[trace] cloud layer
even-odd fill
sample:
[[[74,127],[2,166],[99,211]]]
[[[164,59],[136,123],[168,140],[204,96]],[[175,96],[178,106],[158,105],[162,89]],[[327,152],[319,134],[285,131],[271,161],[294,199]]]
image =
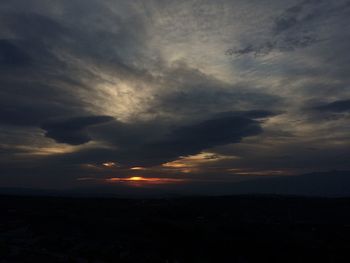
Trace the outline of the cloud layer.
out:
[[[81,177],[106,178],[113,176],[123,177],[142,172],[144,176],[176,177],[180,175],[197,180],[235,180],[246,174],[288,174],[308,171],[350,168],[345,156],[349,156],[349,67],[350,57],[348,53],[350,1],[278,0],[258,1],[167,1],[118,1],[76,0],[72,1],[14,0],[0,5],[0,184],[34,186],[48,187],[58,185],[65,187],[76,185]],[[204,152],[221,158],[206,159]],[[115,164],[108,167],[102,165],[107,162]],[[136,170],[131,167],[145,168]]]

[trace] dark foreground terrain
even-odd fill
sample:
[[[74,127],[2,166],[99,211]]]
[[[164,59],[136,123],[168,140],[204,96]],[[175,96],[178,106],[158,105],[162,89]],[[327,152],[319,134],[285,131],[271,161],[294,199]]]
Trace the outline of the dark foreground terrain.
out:
[[[20,197],[0,196],[0,262],[117,262],[183,263],[212,262],[350,262],[350,199],[318,199],[308,198],[243,196],[228,197],[160,199],[126,199],[34,197]]]

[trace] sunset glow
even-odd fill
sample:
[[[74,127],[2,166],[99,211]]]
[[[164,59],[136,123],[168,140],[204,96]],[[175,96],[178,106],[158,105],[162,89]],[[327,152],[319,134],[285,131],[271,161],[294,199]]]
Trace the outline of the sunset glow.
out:
[[[269,0],[267,5],[262,1],[225,0],[221,1],[100,1],[96,0],[78,1],[13,0],[0,2],[0,85],[0,188],[15,187],[53,189],[58,187],[67,188],[113,183],[146,184],[168,184],[186,180],[190,192],[201,188],[208,193],[214,188],[219,192],[226,182],[263,179],[337,170],[350,171],[350,138],[349,134],[350,104],[350,79],[347,74],[350,60],[349,0]],[[211,182],[221,182],[210,187],[202,186]]]
[[[155,184],[164,184],[177,183],[185,181],[184,179],[168,178],[155,178],[157,177],[152,178],[137,176],[133,176],[131,177],[124,178],[114,177],[106,179],[105,180],[106,182],[111,183],[136,183]]]
[[[116,163],[112,162],[106,162],[102,164],[103,166],[109,168],[116,167],[117,166]]]
[[[0,262],[130,262],[190,263],[252,262],[350,262],[350,194],[350,0],[149,0],[0,0],[0,206]]]
[[[145,178],[141,178],[143,177],[134,176],[136,177],[132,177],[128,178],[128,180],[133,181],[141,181],[147,179]]]
[[[147,168],[136,166],[138,167],[133,167],[129,169],[131,170],[144,170]]]
[[[229,156],[211,153],[209,152],[202,152],[200,153],[195,155],[183,156],[176,160],[162,164],[162,167],[177,170],[180,172],[185,173],[189,173],[197,171],[199,171],[201,167],[206,165],[207,166],[221,161],[237,159],[239,158],[235,156]]]

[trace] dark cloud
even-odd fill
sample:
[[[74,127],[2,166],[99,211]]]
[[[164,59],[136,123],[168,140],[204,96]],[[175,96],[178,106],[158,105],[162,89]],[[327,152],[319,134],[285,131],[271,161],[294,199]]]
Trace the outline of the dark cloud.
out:
[[[253,119],[262,119],[273,116],[278,115],[278,113],[266,110],[248,110],[250,111],[245,111],[227,112],[223,112],[216,115],[216,116],[220,117],[231,116],[243,117]]]
[[[91,140],[87,132],[88,127],[112,121],[115,118],[108,116],[88,116],[86,117],[78,117],[61,120],[56,120],[48,121],[41,125],[41,128],[46,131],[45,136],[53,139],[57,142],[61,143],[65,143],[75,145],[83,144]]]
[[[91,130],[94,138],[108,142],[110,147],[105,149],[101,148],[88,149],[58,157],[54,157],[51,161],[55,162],[72,163],[78,164],[85,163],[100,163],[108,160],[112,160],[120,164],[128,166],[153,166],[162,164],[176,159],[180,157],[198,153],[206,149],[220,145],[239,142],[244,138],[261,134],[263,130],[259,121],[244,116],[245,114],[231,112],[233,113],[225,113],[209,119],[192,124],[169,127],[158,127],[162,131],[158,131],[157,122],[150,126],[142,124],[124,124],[116,121]]]
[[[5,85],[0,100],[0,121],[2,125],[30,126],[39,127],[41,123],[50,118],[73,114],[77,111],[73,106],[64,103],[70,100],[67,98],[60,98],[62,94],[55,97],[56,93],[60,91],[56,88],[49,85],[42,86],[40,83],[27,83],[28,90],[23,90],[24,86],[24,82],[17,85],[16,83],[1,83]],[[42,96],[39,97],[36,93],[30,93],[34,90],[42,90]],[[7,89],[17,90],[17,94],[5,92]],[[47,94],[44,94],[46,90]]]
[[[236,56],[251,54],[255,56],[261,56],[266,55],[273,51],[286,52],[302,48],[305,48],[320,42],[326,41],[329,39],[320,35],[318,31],[321,24],[325,24],[325,22],[334,16],[346,15],[346,10],[350,7],[348,2],[331,3],[323,0],[319,1],[309,0],[304,0],[288,8],[273,20],[268,39],[263,41],[258,40],[253,43],[249,43],[240,48],[227,49],[226,54],[231,55],[238,55]]]
[[[169,140],[151,145],[151,148],[155,150],[160,149],[162,157],[177,153],[176,156],[188,155],[197,153],[205,149],[219,145],[239,142],[244,137],[256,135],[261,133],[262,129],[257,121],[245,117],[232,115],[234,116],[228,116],[207,120],[200,123],[175,129],[169,136]]]
[[[291,36],[287,36],[281,39],[271,40],[273,41],[268,41],[262,44],[254,46],[253,45],[249,45],[243,48],[234,50],[230,49],[226,51],[226,54],[231,55],[241,55],[252,54],[255,56],[261,56],[266,55],[273,51],[280,51],[282,52],[293,51],[299,48],[304,48],[321,41],[318,37],[311,35]]]
[[[57,22],[50,18],[37,14],[15,13],[5,12],[0,19],[1,23],[0,26],[1,34],[8,35],[9,39],[4,39],[0,41],[0,55],[1,59],[0,74],[0,82],[1,88],[0,95],[0,123],[6,125],[19,125],[39,127],[39,124],[50,118],[67,115],[82,115],[87,113],[79,107],[82,103],[73,96],[67,92],[67,86],[73,86],[77,87],[81,84],[78,77],[73,75],[77,72],[73,69],[56,54],[54,50],[60,46],[67,31]]]
[[[315,16],[315,9],[312,9],[311,11],[303,13],[308,6],[320,4],[322,1],[309,0],[305,0],[293,6],[288,8],[281,14],[277,17],[275,18],[273,27],[272,31],[273,31],[275,35],[277,35],[289,30],[298,25],[302,25],[306,22],[314,18]]]
[[[278,107],[283,103],[283,98],[267,92],[263,92],[257,89],[252,84],[246,83],[240,83],[233,85],[224,82],[212,75],[206,74],[183,63],[179,63],[168,70],[162,82],[168,83],[169,87],[165,90],[161,90],[156,94],[147,111],[168,116],[173,116],[177,118],[194,118],[194,120],[202,119],[213,114],[228,111],[235,111],[257,109],[263,108],[267,110],[273,110]]]
[[[64,73],[66,78],[71,78],[78,82],[80,75],[97,78],[99,76],[88,76],[93,72],[84,71],[76,67],[78,60],[85,61],[86,65],[93,64],[98,67],[105,67],[120,71],[120,74],[129,74],[129,71],[138,71],[127,64],[127,59],[122,56],[138,42],[132,43],[133,35],[133,30],[126,31],[125,27],[132,29],[133,23],[126,25],[118,16],[114,16],[113,20],[107,22],[112,23],[120,30],[109,31],[99,25],[92,23],[95,21],[86,21],[81,19],[77,16],[72,16],[64,20],[62,18],[53,16],[45,13],[41,14],[33,12],[18,12],[10,8],[7,12],[3,11],[0,20],[0,28],[3,32],[0,36],[4,35],[11,39],[12,49],[17,48],[16,51],[19,55],[25,53],[32,57],[34,69],[27,69],[27,73],[37,73],[40,69],[40,73],[49,74],[50,79],[56,75]],[[110,11],[103,9],[108,15],[98,21],[103,23],[111,16]],[[86,16],[91,16],[90,12],[95,12],[88,9]],[[89,24],[89,31],[87,31],[85,22]],[[141,36],[141,28],[139,32]]]
[[[31,60],[29,56],[9,40],[4,39],[0,39],[0,68],[5,68],[10,67],[10,68],[18,66],[28,65],[29,64]]]
[[[7,12],[3,10],[1,20],[3,28],[9,28],[12,33],[22,37],[24,39],[51,39],[56,38],[60,35],[63,35],[66,31],[62,25],[53,19],[44,14],[41,14],[33,12],[18,12],[12,9],[7,11]]]
[[[350,110],[350,100],[338,100],[340,101],[335,101],[330,103],[318,106],[313,109],[315,109],[319,111],[326,112],[332,112],[336,113],[349,112]]]
[[[53,161],[62,165],[69,163],[97,163],[109,160],[116,160],[127,165],[135,164],[156,165],[221,144],[238,142],[244,137],[260,134],[262,130],[259,123],[252,119],[267,116],[266,112],[244,113],[226,113],[224,117],[215,114],[224,110],[230,111],[242,108],[256,108],[268,101],[270,105],[276,105],[278,97],[254,91],[248,91],[245,85],[233,87],[209,75],[189,67],[185,63],[172,67],[165,67],[163,77],[149,79],[149,74],[143,70],[137,69],[130,65],[128,61],[133,56],[125,57],[131,47],[137,45],[142,34],[139,29],[137,37],[133,36],[133,25],[142,28],[137,21],[127,25],[130,31],[125,29],[125,22],[118,18],[113,21],[121,29],[114,33],[103,28],[97,30],[95,25],[91,25],[91,30],[98,34],[91,34],[82,29],[83,21],[76,19],[74,26],[68,26],[69,22],[42,15],[12,13],[3,17],[1,27],[17,37],[10,41],[4,42],[4,48],[10,49],[17,61],[11,73],[22,74],[20,79],[13,78],[8,74],[3,74],[1,81],[4,87],[2,91],[0,120],[2,124],[40,128],[45,131],[45,136],[58,142],[73,145],[83,144],[93,139],[103,141],[110,149],[93,148],[61,156]],[[113,72],[119,79],[145,80],[155,84],[168,83],[170,87],[165,92],[161,91],[154,96],[154,102],[147,111],[154,111],[162,117],[154,120],[128,123],[113,120],[110,116],[89,116],[88,106],[74,93],[78,89],[89,92],[95,90],[94,83],[101,81],[99,75],[84,68],[85,65],[76,64],[75,58],[85,62],[87,66]],[[96,35],[104,40],[95,42]],[[183,124],[180,116],[186,116]],[[69,117],[71,116],[88,116],[90,117]]]
[[[38,72],[48,74],[48,66],[51,70],[55,70],[51,74],[63,69],[62,67],[66,64],[54,53],[64,46],[66,40],[70,39],[70,30],[51,18],[44,15],[29,13],[3,12],[0,21],[0,28],[3,32],[0,36],[4,35],[9,43],[16,48],[16,52],[22,56],[30,57],[31,64],[26,66],[26,72],[22,69],[21,73],[26,75],[26,77],[31,76],[28,74],[37,74]]]
[[[5,125],[30,126],[38,127],[49,119],[56,118],[66,118],[70,116],[80,116],[89,115],[89,102],[85,102],[77,95],[82,92],[93,92],[95,83],[101,80],[97,73],[85,68],[92,64],[96,67],[113,68],[118,75],[135,75],[137,71],[125,64],[115,51],[115,46],[111,42],[117,43],[125,41],[129,37],[119,33],[116,35],[108,31],[96,35],[90,34],[80,28],[81,24],[80,19],[74,26],[70,25],[70,20],[62,20],[47,13],[27,12],[21,8],[14,8],[22,6],[18,0],[13,6],[9,5],[0,10],[0,91],[0,124]],[[95,40],[97,35],[105,39],[98,44]],[[82,65],[76,61],[85,61]],[[91,26],[90,31],[96,28]],[[85,137],[84,141],[89,139]]]
[[[222,83],[217,83],[217,85],[204,84],[196,86],[190,86],[188,82],[186,88],[173,92],[158,95],[155,102],[150,109],[150,111],[162,111],[169,114],[174,113],[178,116],[203,116],[204,113],[209,114],[225,110],[229,111],[234,110],[236,111],[242,108],[258,108],[269,104],[268,108],[274,108],[282,102],[281,98],[277,96],[255,91],[249,87],[237,85],[233,87],[222,85]]]

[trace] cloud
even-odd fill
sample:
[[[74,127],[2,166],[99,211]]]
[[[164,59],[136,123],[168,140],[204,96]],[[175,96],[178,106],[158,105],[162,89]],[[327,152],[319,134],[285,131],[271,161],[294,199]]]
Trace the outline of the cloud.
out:
[[[252,54],[255,56],[263,56],[268,54],[274,51],[285,52],[289,51],[293,51],[300,48],[304,48],[321,41],[316,36],[310,35],[302,35],[300,36],[289,36],[282,39],[277,39],[265,42],[259,45],[254,46],[249,44],[248,46],[238,49],[234,50],[230,49],[226,51],[226,54],[231,55],[243,55]]]
[[[6,5],[1,9],[0,24],[0,83],[1,87],[0,94],[0,122],[4,125],[29,126],[38,127],[49,119],[58,118],[66,118],[70,116],[78,116],[106,114],[92,108],[93,102],[90,96],[96,96],[96,84],[107,81],[100,76],[101,70],[111,71],[122,78],[133,77],[141,71],[129,66],[119,55],[116,46],[121,45],[131,37],[125,31],[123,21],[116,19],[121,25],[115,24],[121,28],[118,32],[104,31],[88,21],[89,27],[96,34],[91,34],[83,29],[82,21],[74,16],[64,19],[51,13],[61,5],[54,4],[42,13],[22,10],[20,1],[16,1],[13,5]],[[39,7],[39,1],[31,1],[31,7]],[[95,41],[96,35],[103,36],[104,41]],[[100,107],[101,102],[97,100],[95,108]]]
[[[48,121],[42,124],[40,127],[46,131],[45,136],[53,139],[59,143],[65,143],[73,145],[77,145],[86,143],[90,141],[91,139],[87,132],[88,127],[108,122],[112,121],[115,118],[108,116],[89,116],[85,117],[78,117],[61,120]]]
[[[228,117],[231,116],[243,117],[251,119],[262,119],[278,115],[279,113],[274,112],[266,110],[247,110],[249,111],[245,111],[227,112],[223,112],[216,115],[216,116],[220,117],[219,116],[223,117],[228,116]]]
[[[203,72],[198,69],[191,67],[184,62],[175,63],[168,68],[164,68],[165,73],[159,81],[161,83],[166,83],[167,86],[157,90],[145,111],[152,113],[154,112],[161,116],[170,117],[176,119],[188,119],[196,121],[220,112],[229,111],[237,112],[243,110],[259,109],[263,108],[272,111],[283,103],[283,98],[258,89],[254,84],[247,82],[236,83],[234,84],[225,82],[219,79],[214,75]]]
[[[301,25],[310,20],[314,18],[315,14],[314,15],[315,9],[315,8],[305,14],[302,12],[308,7],[310,7],[310,5],[316,5],[323,1],[305,0],[299,3],[288,8],[277,17],[274,19],[274,23],[272,31],[273,31],[275,35],[277,35],[289,30],[298,25]]]
[[[210,119],[191,124],[172,127],[161,127],[164,132],[157,133],[156,126],[147,126],[132,124],[125,124],[118,122],[114,122],[92,129],[93,137],[101,140],[105,139],[109,144],[109,148],[95,148],[82,150],[78,152],[69,154],[60,157],[55,160],[62,160],[75,163],[99,163],[108,160],[128,166],[153,166],[158,165],[175,160],[181,156],[193,155],[199,153],[203,150],[220,145],[240,142],[243,138],[258,135],[263,132],[259,121],[243,116],[246,114],[234,113],[226,113],[222,116],[219,115]],[[114,136],[114,140],[109,139],[112,134]],[[152,137],[152,133],[156,133],[156,135]]]
[[[27,65],[29,64],[31,60],[29,56],[9,40],[4,39],[0,39],[0,67],[3,68],[20,66]]]
[[[157,150],[161,152],[160,156],[167,156],[174,155],[174,157],[193,154],[197,153],[205,149],[220,145],[239,142],[242,138],[259,134],[263,131],[262,130],[258,122],[249,118],[240,116],[233,115],[231,116],[220,117],[204,121],[197,124],[181,127],[173,130],[169,136],[169,139],[155,144],[151,144],[151,148],[156,152]]]
[[[334,16],[345,15],[349,5],[347,2],[332,3],[325,1],[304,0],[286,9],[273,19],[273,22],[267,36],[259,37],[252,43],[246,44],[239,48],[228,49],[226,52],[227,55],[234,55],[238,56],[251,54],[255,56],[263,56],[275,51],[282,52],[288,52],[314,45],[314,44],[329,40],[329,37],[324,37],[320,31],[320,25],[323,26],[327,25]]]
[[[7,125],[28,126],[38,127],[41,123],[50,118],[66,115],[86,114],[86,111],[81,108],[82,103],[66,88],[73,85],[76,87],[82,84],[76,75],[73,75],[77,72],[71,68],[68,61],[63,61],[56,52],[58,46],[62,46],[63,39],[68,30],[66,30],[57,22],[50,18],[43,15],[11,12],[5,12],[2,10],[0,29],[1,30],[0,37],[0,57],[1,62],[0,69],[0,83],[1,87],[0,106],[0,118],[1,124]]]
[[[318,106],[313,109],[315,109],[322,112],[331,112],[336,113],[349,112],[350,110],[350,100],[338,100],[340,101],[336,101],[322,105]]]
[[[268,4],[257,1],[222,1],[218,4],[208,1],[155,1],[151,3],[119,1],[75,0],[50,1],[36,0],[15,0],[0,2],[0,167],[7,167],[6,174],[37,174],[37,178],[53,174],[59,179],[71,175],[89,173],[84,165],[114,162],[126,170],[131,166],[154,166],[207,150],[215,154],[225,147],[229,156],[233,155],[239,157],[217,164],[217,172],[234,167],[270,170],[294,169],[341,166],[347,165],[343,159],[334,156],[345,155],[348,142],[346,117],[349,93],[349,64],[348,47],[349,1],[322,1],[268,0]],[[221,53],[229,45],[235,47],[237,59],[229,59]],[[311,153],[303,148],[323,149]],[[105,175],[102,167],[93,173]],[[292,156],[282,160],[277,156]]]

